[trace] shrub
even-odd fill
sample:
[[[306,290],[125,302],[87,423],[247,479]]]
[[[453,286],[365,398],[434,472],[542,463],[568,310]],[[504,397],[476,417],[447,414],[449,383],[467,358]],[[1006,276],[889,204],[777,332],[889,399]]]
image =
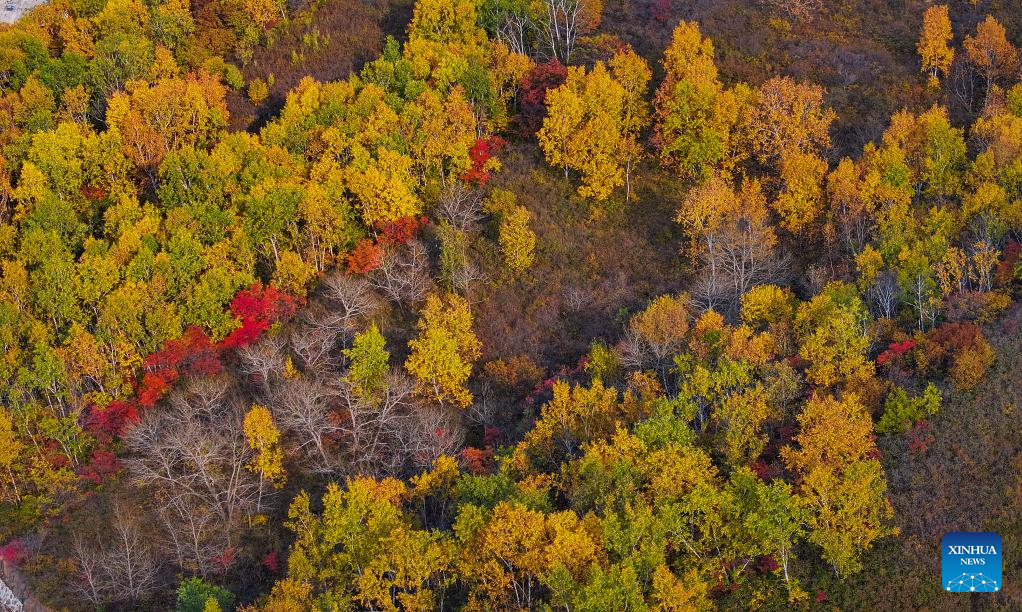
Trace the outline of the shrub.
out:
[[[261,79],[257,78],[249,82],[247,90],[250,101],[256,105],[262,104],[266,100],[269,95],[269,88],[266,82]]]
[[[956,354],[950,370],[951,379],[959,390],[971,390],[981,381],[986,372],[993,364],[996,357],[991,345],[981,338],[981,342],[974,347]]]
[[[941,393],[931,382],[920,396],[910,397],[902,387],[896,387],[888,396],[884,405],[884,414],[877,426],[877,431],[892,433],[903,433],[922,420],[937,413],[940,407],[941,399]]]
[[[988,323],[992,321],[1011,304],[1011,297],[1004,292],[998,291],[983,292],[977,291],[963,291],[954,294],[945,299],[945,310],[947,318],[952,321],[974,320],[980,323]]]
[[[545,371],[539,366],[526,354],[521,354],[504,359],[498,359],[487,363],[484,368],[486,373],[498,384],[523,396],[542,379]]]
[[[916,356],[922,374],[950,371],[956,356],[961,354],[968,350],[974,350],[986,343],[979,326],[972,322],[946,323],[919,338],[919,350]]]
[[[207,609],[207,602],[212,599],[216,602],[220,610],[226,611],[232,609],[235,596],[228,590],[194,577],[182,582],[177,591],[178,598],[176,608],[177,612],[202,612]]]
[[[616,381],[621,373],[621,363],[619,355],[601,341],[597,340],[592,343],[588,357],[585,363],[585,370],[594,378],[599,378],[609,383]]]

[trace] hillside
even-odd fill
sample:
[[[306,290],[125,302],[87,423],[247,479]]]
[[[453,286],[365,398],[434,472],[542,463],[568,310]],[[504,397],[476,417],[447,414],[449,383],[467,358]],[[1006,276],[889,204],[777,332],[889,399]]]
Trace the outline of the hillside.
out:
[[[51,0],[0,32],[0,559],[30,582],[35,597],[58,610],[668,610],[955,609],[966,601],[941,589],[940,540],[950,531],[995,531],[1004,538],[1003,588],[967,600],[976,609],[1019,608],[1022,435],[1017,403],[1022,352],[1022,18],[1011,2],[755,0],[313,0]]]

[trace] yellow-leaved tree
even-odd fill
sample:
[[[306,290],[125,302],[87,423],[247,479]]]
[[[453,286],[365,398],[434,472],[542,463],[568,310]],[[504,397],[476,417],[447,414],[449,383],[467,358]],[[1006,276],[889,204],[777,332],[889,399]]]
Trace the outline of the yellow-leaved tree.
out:
[[[607,199],[615,188],[625,184],[625,175],[642,151],[637,137],[649,120],[649,111],[645,100],[650,71],[645,61],[628,48],[617,53],[611,60],[610,69],[600,61],[588,72],[582,67],[569,67],[566,83],[546,94],[547,116],[537,136],[550,165],[563,168],[566,177],[569,169],[581,173],[582,183],[577,190],[581,196],[601,201]]]
[[[517,198],[513,192],[501,189],[494,189],[484,202],[484,210],[495,217],[498,224],[498,242],[506,265],[514,274],[522,274],[533,264],[536,236],[529,226],[531,215],[526,207],[517,204]]]
[[[931,87],[936,87],[939,83],[938,74],[946,75],[954,59],[954,49],[947,44],[952,40],[953,35],[949,18],[949,10],[947,5],[935,5],[927,8],[923,17],[923,26],[920,38],[917,44],[917,48],[921,61],[921,72],[929,74],[928,82]]]
[[[756,101],[749,120],[749,127],[753,150],[762,163],[779,164],[784,154],[795,152],[819,154],[830,145],[829,128],[837,113],[823,105],[824,89],[817,85],[795,81],[789,77],[775,77],[763,83],[756,95]]]
[[[244,417],[243,428],[247,443],[257,454],[247,466],[259,474],[262,480],[269,481],[277,488],[282,487],[286,481],[287,474],[283,466],[283,454],[279,444],[281,433],[274,423],[269,409],[262,405],[254,404]]]
[[[418,215],[421,211],[421,204],[414,191],[412,173],[413,161],[409,156],[387,149],[380,148],[376,158],[356,159],[348,174],[348,185],[361,208],[363,221],[370,226],[395,220],[402,217]]]
[[[732,307],[743,294],[754,286],[768,281],[776,275],[779,260],[773,251],[777,241],[775,232],[769,221],[769,212],[765,196],[757,180],[746,180],[737,192],[725,179],[713,175],[701,185],[690,191],[677,212],[676,221],[684,226],[691,239],[691,256],[699,259],[703,276],[693,289],[692,295],[696,302],[708,308]]]
[[[629,48],[617,52],[610,60],[609,65],[613,78],[622,86],[624,92],[621,121],[622,137],[619,148],[619,156],[623,161],[625,173],[626,200],[630,200],[631,190],[631,173],[634,165],[642,156],[643,148],[639,138],[642,131],[650,124],[651,118],[648,97],[648,87],[652,73],[647,61]]]
[[[750,112],[754,91],[744,83],[726,90],[719,79],[714,60],[713,42],[701,34],[698,23],[683,21],[674,30],[671,45],[665,50],[662,62],[666,75],[654,97],[655,117],[653,141],[662,162],[676,169],[684,178],[705,178],[716,172],[730,177],[733,171],[747,156],[749,147],[744,144],[741,126]]]
[[[872,338],[872,333],[870,314],[854,286],[838,282],[830,284],[818,295],[798,308],[794,325],[800,342],[799,355],[810,363],[805,373],[809,381],[821,387],[848,385],[854,387],[868,382],[875,374],[874,363],[867,357]]]
[[[419,393],[443,404],[450,403],[460,407],[466,407],[473,401],[473,395],[465,386],[471,374],[474,362],[479,358],[481,345],[472,329],[472,316],[467,301],[454,293],[441,297],[434,294],[428,297],[418,322],[419,336],[408,342],[411,352],[405,364],[406,369],[417,379]]]
[[[793,151],[782,153],[780,165],[784,188],[773,203],[773,207],[780,217],[782,226],[794,234],[800,234],[806,228],[812,224],[822,211],[823,205],[823,181],[827,171],[827,163],[815,154]]]
[[[6,479],[0,483],[0,501],[19,501],[20,497],[17,481],[14,474],[14,466],[24,446],[17,436],[11,416],[5,409],[0,409],[0,467]],[[6,488],[9,482],[10,488]]]
[[[344,608],[383,610],[427,610],[436,608],[454,561],[454,553],[448,539],[441,532],[416,529],[402,510],[401,503],[408,490],[403,482],[390,478],[378,481],[367,477],[348,479],[344,489],[335,483],[329,484],[322,499],[322,513],[313,512],[310,496],[303,490],[290,505],[287,525],[296,535],[288,559],[289,578],[277,582],[263,610],[298,610]]]
[[[446,44],[476,44],[485,39],[485,34],[477,24],[477,3],[473,0],[419,0],[414,3],[412,20],[408,27],[409,38],[418,38]]]
[[[977,25],[975,36],[967,36],[963,42],[968,59],[986,79],[986,96],[989,97],[991,89],[996,80],[1009,78],[1015,74],[1019,65],[1019,55],[1018,51],[1007,38],[1005,28],[995,19],[990,15],[985,20]]]
[[[800,432],[795,438],[798,448],[787,447],[782,450],[782,459],[799,476],[801,497],[809,511],[809,540],[823,549],[823,558],[830,562],[837,575],[846,576],[861,569],[860,555],[870,548],[877,539],[897,533],[897,529],[889,525],[893,510],[886,496],[887,486],[883,468],[876,456],[872,418],[854,394],[845,394],[840,401],[830,396],[815,396],[809,400],[799,418]]]
[[[536,234],[529,228],[530,212],[523,206],[514,206],[502,217],[498,231],[498,240],[507,268],[520,275],[531,266],[534,259],[534,251],[536,240]]]

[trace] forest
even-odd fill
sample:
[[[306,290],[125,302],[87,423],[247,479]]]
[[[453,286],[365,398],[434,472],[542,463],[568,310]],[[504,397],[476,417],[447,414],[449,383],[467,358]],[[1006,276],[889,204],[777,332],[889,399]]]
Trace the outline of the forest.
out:
[[[50,0],[0,28],[0,570],[25,581],[23,609],[199,612],[341,610],[985,610],[1022,608],[1022,243],[1022,14],[1014,0],[550,0]],[[940,580],[941,537],[953,531],[994,531],[1004,539],[1004,583],[996,594],[945,593]]]

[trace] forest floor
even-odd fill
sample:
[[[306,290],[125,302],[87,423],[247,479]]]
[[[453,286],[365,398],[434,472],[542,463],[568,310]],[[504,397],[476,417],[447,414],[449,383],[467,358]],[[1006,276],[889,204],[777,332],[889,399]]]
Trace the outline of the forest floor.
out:
[[[479,300],[478,320],[480,337],[489,357],[505,357],[524,352],[545,366],[568,365],[588,350],[591,340],[607,335],[609,327],[618,332],[628,313],[643,308],[651,297],[680,290],[686,279],[685,264],[679,253],[680,228],[673,220],[681,192],[678,180],[642,171],[628,204],[622,196],[608,206],[597,206],[583,200],[574,193],[575,184],[544,165],[533,143],[522,143],[502,151],[504,169],[496,175],[492,186],[512,191],[532,215],[530,226],[537,234],[536,260],[526,279],[495,284]]]
[[[898,537],[885,539],[864,561],[867,570],[844,586],[844,603],[889,601],[892,609],[960,609],[961,602],[943,592],[937,578],[941,575],[941,540],[946,533],[958,531],[973,532],[993,531],[1002,535],[1004,590],[994,598],[983,598],[979,610],[1007,606],[1022,599],[1022,585],[1017,578],[1022,570],[1022,378],[1022,306],[1016,302],[1000,319],[983,330],[997,353],[997,361],[977,387],[967,392],[943,387],[944,400],[938,414],[928,419],[926,427],[917,435],[880,435],[878,442],[885,466],[896,523],[901,532]]]
[[[413,0],[311,0],[289,20],[272,31],[269,44],[256,49],[251,60],[241,68],[246,82],[256,78],[264,80],[272,79],[267,100],[259,106],[254,105],[243,92],[231,92],[228,98],[232,130],[258,130],[265,122],[278,114],[285,101],[286,93],[307,76],[324,82],[342,79],[359,70],[367,62],[379,56],[387,34],[401,38],[411,18]]]

